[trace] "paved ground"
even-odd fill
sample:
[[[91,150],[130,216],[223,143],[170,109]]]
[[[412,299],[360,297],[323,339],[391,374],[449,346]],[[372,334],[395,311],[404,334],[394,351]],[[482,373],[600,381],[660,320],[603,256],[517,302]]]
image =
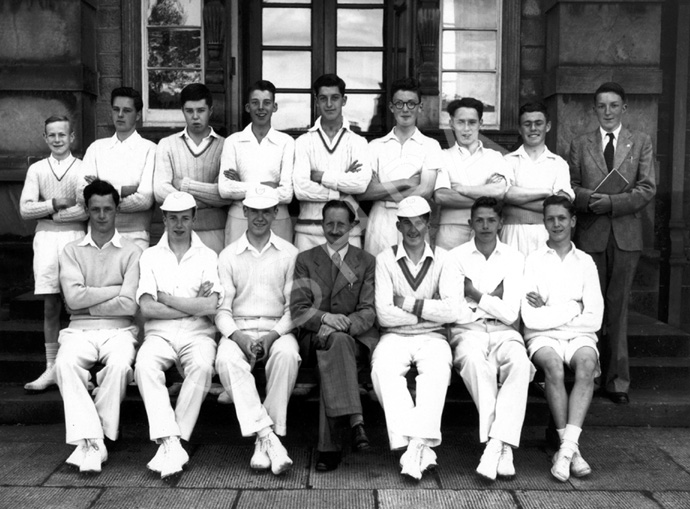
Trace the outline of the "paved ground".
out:
[[[192,459],[182,475],[166,483],[145,468],[157,447],[146,440],[146,427],[128,423],[120,440],[109,447],[109,459],[100,475],[84,476],[64,463],[72,448],[64,444],[64,425],[0,426],[0,508],[204,508],[271,508],[328,509],[469,508],[684,508],[690,508],[690,428],[646,428],[586,427],[581,440],[581,451],[595,471],[589,478],[560,483],[549,475],[551,451],[543,441],[543,427],[525,427],[522,446],[515,454],[517,477],[511,481],[483,482],[473,473],[481,453],[475,427],[444,427],[444,442],[437,450],[440,467],[417,484],[400,477],[395,455],[386,448],[385,427],[378,421],[368,427],[374,448],[367,454],[348,454],[338,471],[317,474],[313,469],[316,432],[313,424],[291,425],[286,443],[295,465],[285,476],[251,472],[248,465],[253,443],[240,437],[235,421],[226,426],[200,424],[191,443],[185,445]]]

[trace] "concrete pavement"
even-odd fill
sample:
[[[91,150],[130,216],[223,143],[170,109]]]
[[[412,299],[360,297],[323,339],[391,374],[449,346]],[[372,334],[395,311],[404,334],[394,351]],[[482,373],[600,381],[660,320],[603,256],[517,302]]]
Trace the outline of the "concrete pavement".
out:
[[[252,440],[240,437],[236,420],[225,425],[200,423],[187,449],[192,459],[182,474],[166,482],[144,467],[156,451],[156,445],[148,441],[145,424],[127,423],[120,440],[109,447],[109,459],[100,475],[85,476],[63,463],[73,448],[64,444],[64,425],[0,426],[0,508],[217,508],[271,508],[328,509],[471,508],[690,508],[690,428],[588,427],[581,437],[581,452],[594,469],[591,476],[561,484],[549,474],[551,451],[544,441],[544,427],[525,427],[522,445],[515,453],[516,477],[511,481],[484,482],[473,473],[483,449],[478,445],[476,427],[444,427],[444,443],[437,449],[439,468],[416,484],[400,476],[395,453],[388,452],[384,424],[376,419],[368,427],[373,449],[363,454],[348,453],[338,471],[317,474],[314,469],[316,431],[312,418],[306,424],[291,422],[286,443],[295,467],[283,477],[250,471],[248,464],[253,449]]]

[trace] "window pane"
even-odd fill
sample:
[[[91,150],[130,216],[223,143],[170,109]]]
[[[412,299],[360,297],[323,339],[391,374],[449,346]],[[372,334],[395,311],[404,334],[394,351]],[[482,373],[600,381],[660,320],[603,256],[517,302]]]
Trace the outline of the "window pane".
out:
[[[442,66],[444,70],[496,70],[496,32],[478,31],[443,31],[443,53]]]
[[[498,9],[500,0],[443,0],[443,28],[497,28],[498,22]]]
[[[379,5],[384,3],[384,1],[382,0],[338,0],[337,4],[377,4]]]
[[[346,83],[348,89],[382,89],[382,82],[383,56],[382,52],[343,52],[341,51],[337,53],[337,73]]]
[[[310,127],[311,123],[311,94],[307,93],[303,94],[294,94],[276,93],[276,101],[279,107],[272,117],[272,126],[278,130],[293,129],[306,129]]]
[[[201,82],[201,73],[193,71],[171,70],[166,71],[160,70],[150,70],[148,73],[148,109],[180,109],[179,93],[187,84]]]
[[[201,26],[201,0],[149,0],[147,18],[149,25],[198,26]]]
[[[293,3],[298,4],[310,4],[312,0],[264,0],[264,3],[271,4]]]
[[[381,104],[381,95],[377,94],[348,94],[347,104],[343,109],[343,115],[350,121],[353,131],[379,131],[383,129],[381,123],[386,114],[381,110],[385,108],[385,104]]]
[[[307,51],[263,51],[263,61],[262,78],[271,81],[279,88],[304,88],[309,89],[311,86],[311,52]]]
[[[262,45],[280,45],[303,46],[310,46],[311,42],[311,10],[302,8],[263,8],[263,25],[262,29],[263,37]]]
[[[442,102],[441,106],[442,110],[440,121],[441,126],[447,125],[449,117],[445,110],[450,101],[464,97],[474,97],[484,103],[484,112],[483,119],[485,125],[496,125],[497,121],[497,106],[496,102],[497,94],[497,75],[493,73],[444,73],[442,75]]]
[[[337,45],[341,47],[344,46],[363,46],[368,47],[372,46],[377,47],[383,46],[383,9],[370,10],[358,9],[348,9],[340,8],[337,13]]]
[[[148,67],[200,67],[201,63],[200,43],[201,39],[201,30],[161,29],[149,29],[148,33],[149,41],[149,54],[147,63]]]

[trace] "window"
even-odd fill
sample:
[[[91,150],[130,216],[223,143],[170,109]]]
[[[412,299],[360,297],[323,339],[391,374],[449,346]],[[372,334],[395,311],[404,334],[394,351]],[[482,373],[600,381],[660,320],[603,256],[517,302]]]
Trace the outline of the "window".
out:
[[[354,129],[371,132],[381,130],[386,105],[381,103],[384,86],[384,0],[321,0],[315,1],[255,0],[254,13],[250,26],[260,22],[260,40],[255,36],[248,47],[249,83],[259,79],[267,79],[276,85],[279,108],[273,119],[273,125],[279,129],[305,129],[310,126],[314,115],[310,84],[322,73],[336,73],[346,82],[348,101],[343,114],[352,124]]]
[[[167,125],[185,123],[179,104],[179,93],[187,84],[204,81],[204,65],[202,7],[202,0],[149,0],[142,3],[143,35],[143,59],[142,63],[144,108],[143,119],[147,125]]]
[[[440,127],[447,127],[449,119],[445,109],[450,101],[464,97],[474,97],[484,102],[484,128],[497,129],[501,126],[501,37],[502,29],[501,24],[502,0],[443,0],[442,5],[441,54],[441,102]]]

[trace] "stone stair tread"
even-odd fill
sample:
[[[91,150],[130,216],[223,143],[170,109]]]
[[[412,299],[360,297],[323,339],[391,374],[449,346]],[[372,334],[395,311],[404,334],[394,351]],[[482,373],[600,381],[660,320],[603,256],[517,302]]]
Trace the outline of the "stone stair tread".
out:
[[[666,367],[675,368],[690,367],[690,358],[686,357],[653,357],[630,357],[629,361],[630,367]]]

